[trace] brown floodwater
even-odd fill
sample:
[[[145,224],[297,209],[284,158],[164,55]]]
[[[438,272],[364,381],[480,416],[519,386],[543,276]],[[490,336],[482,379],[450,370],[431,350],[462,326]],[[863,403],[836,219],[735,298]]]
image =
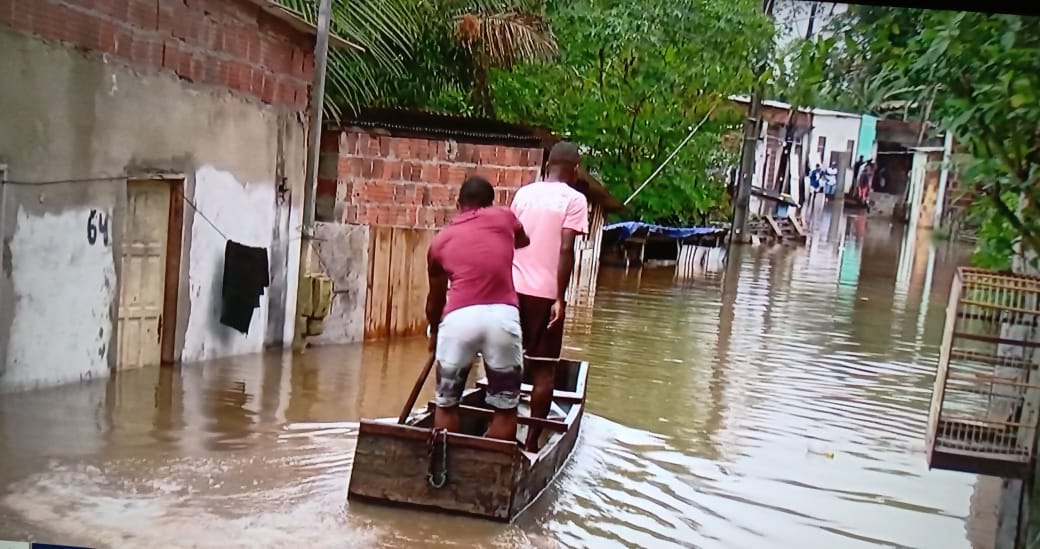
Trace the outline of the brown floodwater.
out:
[[[813,548],[903,547],[953,549],[970,547],[965,531],[974,476],[926,470],[923,439],[946,294],[963,250],[922,237],[906,239],[885,221],[823,218],[815,223],[813,239],[807,246],[736,250],[726,271],[677,282],[671,269],[603,270],[594,311],[576,317],[567,340],[568,354],[592,362],[588,409],[577,451],[553,487],[512,526],[346,502],[346,489],[359,417],[395,417],[422,363],[424,340],[313,349],[298,357],[275,353],[179,367],[126,372],[111,380],[0,397],[0,539],[25,539],[103,547],[598,547]]]

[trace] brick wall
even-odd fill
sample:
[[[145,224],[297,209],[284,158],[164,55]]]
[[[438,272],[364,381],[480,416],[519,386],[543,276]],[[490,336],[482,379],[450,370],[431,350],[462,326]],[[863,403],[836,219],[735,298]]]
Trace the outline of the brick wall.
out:
[[[496,203],[509,204],[516,189],[538,178],[543,154],[542,149],[473,144],[448,140],[436,140],[381,136],[364,132],[338,131],[325,132],[322,142],[323,168],[319,174],[318,196],[334,197],[344,205],[339,221],[365,225],[422,228],[435,228],[443,226],[455,211],[458,189],[466,177],[472,174],[483,176],[496,187]]]
[[[3,0],[0,4],[0,24],[44,39],[58,41],[89,51],[103,53],[135,65],[170,71],[191,82],[217,86],[256,98],[266,103],[304,110],[307,103],[309,86],[313,76],[313,55],[306,37],[252,3],[241,0]]]

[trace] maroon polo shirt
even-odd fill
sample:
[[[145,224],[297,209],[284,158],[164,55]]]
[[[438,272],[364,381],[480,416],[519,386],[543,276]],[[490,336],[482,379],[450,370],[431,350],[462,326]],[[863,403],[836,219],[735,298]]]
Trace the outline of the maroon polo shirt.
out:
[[[431,266],[438,265],[447,273],[450,282],[444,316],[455,310],[468,306],[499,304],[519,306],[513,283],[512,267],[516,230],[523,228],[516,216],[506,208],[493,206],[479,209],[459,212],[450,223],[437,234],[430,246],[428,253],[428,261]]]

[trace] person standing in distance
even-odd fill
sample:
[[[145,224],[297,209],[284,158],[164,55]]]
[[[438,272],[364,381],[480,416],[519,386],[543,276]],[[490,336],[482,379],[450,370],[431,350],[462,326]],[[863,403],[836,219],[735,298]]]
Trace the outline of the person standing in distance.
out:
[[[570,142],[559,142],[552,147],[548,157],[543,180],[531,183],[518,189],[511,204],[512,211],[520,221],[530,240],[530,245],[515,252],[513,263],[513,279],[518,296],[524,352],[527,357],[557,359],[561,356],[565,310],[565,292],[570,283],[574,262],[574,245],[577,235],[588,233],[588,205],[584,195],[572,187],[578,182],[580,157],[577,147]],[[549,364],[530,364],[532,385],[531,417],[546,418],[550,409],[556,373]],[[531,425],[526,443],[528,451],[535,451],[541,430]]]

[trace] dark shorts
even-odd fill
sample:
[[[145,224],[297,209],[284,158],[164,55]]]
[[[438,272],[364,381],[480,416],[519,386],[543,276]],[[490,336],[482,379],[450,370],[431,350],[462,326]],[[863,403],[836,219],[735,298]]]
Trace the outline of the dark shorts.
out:
[[[561,354],[565,319],[561,319],[551,327],[548,326],[554,300],[540,297],[518,294],[520,318],[524,352],[526,356],[538,358],[559,358]]]

